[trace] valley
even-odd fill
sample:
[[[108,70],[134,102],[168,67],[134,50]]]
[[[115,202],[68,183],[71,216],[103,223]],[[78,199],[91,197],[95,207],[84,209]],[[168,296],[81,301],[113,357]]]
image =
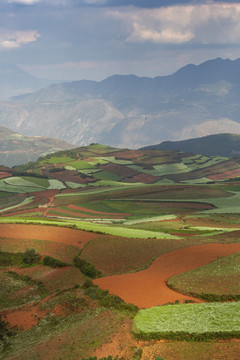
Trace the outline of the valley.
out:
[[[1,283],[0,298],[0,358],[8,360],[57,359],[103,359],[108,357],[129,360],[184,360],[238,360],[240,355],[240,334],[239,311],[240,289],[239,285],[240,221],[239,214],[240,174],[239,170],[240,158],[196,154],[167,150],[130,150],[95,144],[47,155],[33,162],[11,168],[2,165],[0,172],[0,279]],[[176,324],[169,314],[178,319]]]

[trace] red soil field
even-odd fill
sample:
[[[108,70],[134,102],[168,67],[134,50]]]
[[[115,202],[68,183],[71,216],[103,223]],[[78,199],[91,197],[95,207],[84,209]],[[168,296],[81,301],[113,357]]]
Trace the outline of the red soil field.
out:
[[[153,183],[159,180],[159,178],[155,176],[147,174],[141,173],[137,175],[132,177],[131,180],[131,181],[136,182],[140,182],[144,183],[149,184]]]
[[[73,262],[73,258],[79,253],[79,249],[81,249],[84,245],[79,242],[78,246],[69,245],[54,241],[51,241],[35,239],[14,238],[0,237],[0,250],[7,252],[24,252],[30,248],[34,248],[39,254],[51,256],[69,264]]]
[[[68,289],[72,287],[76,284],[83,285],[85,278],[78,268],[74,267],[52,268],[46,266],[40,265],[36,265],[36,266],[29,268],[17,269],[13,269],[19,274],[24,274],[29,276],[33,279],[41,280],[48,291],[53,292],[60,290]]]
[[[238,169],[226,171],[222,173],[209,176],[208,177],[209,179],[214,181],[226,179],[232,178],[236,177],[240,175],[240,170],[238,167]]]
[[[161,305],[178,300],[182,302],[189,299],[199,302],[201,301],[191,297],[183,295],[172,290],[167,287],[166,282],[171,276],[178,274],[197,268],[217,259],[220,256],[226,256],[240,251],[240,243],[235,244],[209,244],[196,246],[173,251],[157,258],[150,267],[143,271],[134,273],[101,278],[94,280],[94,283],[101,287],[103,290],[108,289],[110,293],[118,295],[128,303],[133,303],[141,308],[148,308],[154,306]]]
[[[97,214],[85,214],[73,212],[61,209],[56,208],[52,208],[47,212],[49,217],[50,216],[54,217],[54,215],[57,217],[65,217],[82,218],[97,218],[101,217]],[[101,218],[105,218],[122,219],[125,217],[121,214],[119,217],[113,214],[109,215],[104,214],[106,215],[102,215]]]
[[[44,211],[38,208],[31,208],[33,209],[23,210],[16,211],[10,212],[8,212],[4,214],[1,214],[1,217],[6,217],[22,214],[29,213],[38,212],[42,212]]]
[[[40,310],[40,306],[39,304],[31,306],[27,305],[18,309],[3,312],[5,318],[10,325],[12,327],[23,328],[21,329],[27,330],[31,328],[33,326],[38,324],[39,320],[43,318],[47,313],[48,312],[44,310]]]
[[[11,238],[15,238],[34,239],[52,241],[65,244],[70,245],[76,246],[82,249],[86,243],[100,235],[93,233],[61,227],[51,226],[30,225],[14,224],[0,224],[0,231],[1,237]]]
[[[84,184],[89,182],[93,182],[96,180],[90,177],[81,177],[81,175],[78,171],[70,170],[62,170],[64,171],[50,172],[46,172],[50,177],[61,181],[69,181],[81,184]]]
[[[50,199],[55,196],[55,195],[59,193],[59,190],[51,189],[53,190],[46,190],[34,192],[32,192],[29,194],[37,197],[46,199]]]
[[[170,201],[168,202],[159,202],[160,206],[160,207],[167,208],[172,208],[189,209],[196,210],[213,209],[214,207],[214,206],[210,204],[206,203],[201,203],[187,202],[183,202],[177,201],[179,202]]]
[[[186,225],[195,226],[201,226],[205,227],[206,226],[216,228],[214,227],[231,228],[240,228],[240,224],[234,223],[228,223],[216,221],[210,219],[204,218],[203,219],[199,218],[188,218],[186,224]]]
[[[118,176],[123,177],[131,177],[136,175],[140,173],[139,172],[130,168],[129,168],[125,166],[112,163],[110,163],[106,165],[102,165],[101,168],[102,170],[107,171]]]
[[[68,208],[81,211],[87,212],[95,214],[110,215],[114,215],[119,216],[117,215],[125,216],[129,216],[132,214],[117,213],[113,212],[115,213],[104,212],[88,209],[83,207],[71,204],[67,206]]]
[[[11,177],[12,175],[12,173],[4,172],[5,171],[0,171],[0,179],[7,178],[7,177]]]
[[[86,214],[76,213],[69,211],[61,209],[59,209],[56,207],[52,208],[45,210],[47,211],[43,214],[46,216],[51,217],[67,217],[84,218],[88,218],[93,217],[93,216]]]
[[[143,151],[139,150],[132,150],[126,149],[118,152],[117,151],[112,153],[108,153],[107,156],[113,156],[117,159],[127,159],[138,158],[144,155]]]

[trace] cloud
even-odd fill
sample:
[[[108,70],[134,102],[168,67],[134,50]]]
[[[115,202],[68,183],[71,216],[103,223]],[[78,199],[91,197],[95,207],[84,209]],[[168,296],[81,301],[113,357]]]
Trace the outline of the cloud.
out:
[[[179,5],[150,9],[140,9],[135,7],[127,8],[123,10],[109,10],[107,15],[122,22],[127,30],[126,41],[132,43],[147,42],[168,44],[198,43],[201,44],[229,44],[240,43],[240,3],[208,3],[206,4],[184,5]]]
[[[28,44],[32,42],[35,42],[40,35],[37,31],[33,30],[34,31],[1,31],[0,29],[0,49],[10,50],[11,49],[19,48],[20,46]]]
[[[88,5],[103,5],[107,3],[107,0],[83,0],[83,4],[84,3]]]
[[[8,3],[25,4],[23,5],[33,5],[33,4],[41,2],[41,0],[8,0]]]
[[[168,28],[161,31],[158,31],[137,23],[133,23],[133,30],[132,34],[128,37],[128,42],[148,41],[148,40],[152,42],[159,43],[159,42],[164,43],[169,43],[178,44],[186,42],[190,40],[194,37],[193,33],[189,31],[183,32],[185,31],[178,31]]]

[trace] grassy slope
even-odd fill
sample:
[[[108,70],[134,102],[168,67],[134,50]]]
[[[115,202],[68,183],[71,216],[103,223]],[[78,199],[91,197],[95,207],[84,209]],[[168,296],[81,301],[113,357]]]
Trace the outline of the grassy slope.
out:
[[[203,294],[226,295],[240,295],[240,284],[239,280],[240,264],[240,254],[238,253],[227,257],[219,259],[213,262],[198,269],[193,270],[186,273],[180,274],[173,277],[168,280],[168,284],[172,287],[176,289],[180,292],[189,293]]]

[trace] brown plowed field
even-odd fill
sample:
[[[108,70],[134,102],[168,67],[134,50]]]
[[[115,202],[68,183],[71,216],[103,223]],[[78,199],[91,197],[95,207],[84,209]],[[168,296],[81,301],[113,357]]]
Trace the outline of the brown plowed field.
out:
[[[115,216],[120,215],[129,216],[132,214],[117,213],[103,212],[89,209],[79,206],[71,204],[67,206],[68,208],[81,211],[87,212],[95,214],[110,215],[117,215]]]
[[[142,308],[148,308],[153,306],[162,305],[169,302],[174,302],[177,300],[182,301],[189,299],[193,300],[193,298],[180,294],[168,288],[165,282],[172,276],[178,274],[197,268],[217,259],[220,256],[226,256],[240,251],[240,243],[234,244],[213,244],[201,245],[173,251],[163,255],[156,259],[150,267],[143,271],[135,273],[108,277],[106,277],[94,280],[94,283],[98,285],[103,289],[109,289],[110,293],[118,295],[128,303],[133,303]]]
[[[17,215],[28,213],[42,212],[44,211],[38,208],[33,208],[31,209],[25,210],[21,210],[10,212],[4,213],[6,214],[1,214],[1,217],[7,217]]]
[[[149,184],[153,183],[159,180],[159,177],[158,177],[148,174],[141,173],[137,175],[132,177],[131,180],[131,181],[136,182],[140,182],[144,183]]]
[[[53,197],[60,192],[58,191],[60,190],[51,189],[50,190],[46,190],[34,192],[32,192],[29,194],[37,197],[49,199]]]
[[[44,310],[40,310],[40,308],[39,304],[31,306],[27,305],[24,306],[24,307],[4,313],[4,316],[9,324],[13,327],[21,328],[25,330],[29,329],[33,326],[38,324],[39,320],[43,318],[47,313],[48,312]]]
[[[65,171],[49,172],[48,174],[50,177],[61,181],[69,181],[80,184],[83,184],[96,181],[93,178],[89,177],[82,178],[80,173],[76,170],[77,171],[71,170],[63,170]]]
[[[110,163],[106,165],[102,165],[101,168],[102,170],[107,171],[121,177],[131,177],[136,175],[140,173],[137,171],[122,165],[111,163]]]
[[[207,177],[210,179],[214,181],[226,179],[237,177],[240,175],[240,170],[239,168],[237,169],[226,171],[222,173],[217,174],[209,176]]]
[[[82,249],[86,243],[100,235],[93,233],[61,227],[51,226],[32,225],[12,224],[0,224],[0,231],[1,237],[23,239],[34,239],[52,241],[65,244],[70,245],[76,246]]]
[[[127,159],[138,158],[144,155],[143,151],[139,150],[135,150],[123,149],[125,150],[117,151],[112,153],[108,153],[108,156],[113,156],[117,159]]]
[[[13,175],[10,173],[6,172],[2,171],[4,172],[0,171],[0,179],[7,178],[7,177],[11,177]]]
[[[164,208],[172,208],[177,209],[175,208],[183,209],[200,210],[204,210],[213,209],[214,207],[213,205],[206,203],[188,202],[179,202],[181,201],[176,202],[172,201],[164,202],[160,201],[162,202],[159,202],[159,205]]]

